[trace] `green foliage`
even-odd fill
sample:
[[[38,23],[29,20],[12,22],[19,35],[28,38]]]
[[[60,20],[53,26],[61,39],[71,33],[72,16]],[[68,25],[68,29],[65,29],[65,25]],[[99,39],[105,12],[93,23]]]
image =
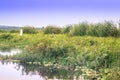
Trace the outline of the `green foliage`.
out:
[[[16,58],[22,62],[26,63],[29,62],[36,62],[34,61],[41,62],[43,64],[44,63],[43,60],[48,62],[49,61],[53,63],[55,63],[55,62],[60,60],[58,59],[65,57],[63,58],[68,57],[69,53],[73,52],[70,50],[74,50],[72,49],[74,48],[66,45],[61,46],[53,45],[53,41],[52,43],[49,39],[48,41],[38,42],[36,43],[32,46],[30,46],[26,47],[27,51],[25,57],[24,55],[20,57],[22,58]],[[50,43],[47,42],[50,41]]]
[[[64,27],[62,33],[69,33],[72,27],[72,25],[67,25],[69,26]]]
[[[54,26],[48,26],[44,29],[44,33],[47,34],[53,34],[51,33],[60,34],[61,32],[61,28]]]
[[[90,31],[90,33],[93,33],[92,35],[94,35],[94,36],[99,36],[99,37],[107,37],[107,36],[113,36],[113,37],[117,37],[118,36],[118,31],[117,28],[115,26],[112,22],[97,23],[97,24],[93,25],[94,26],[93,29]],[[91,26],[92,27],[92,26]],[[94,33],[93,32],[94,32]],[[91,34],[90,35],[91,35]]]
[[[56,64],[61,67],[61,66],[65,67],[64,66],[70,67],[70,69],[75,65],[77,65],[78,69],[74,69],[79,71],[79,67],[84,66],[93,70],[94,70],[98,71],[105,80],[110,79],[108,78],[112,76],[113,73],[114,78],[110,78],[114,80],[119,80],[119,77],[115,76],[116,75],[120,76],[119,75],[119,69],[115,69],[120,67],[119,62],[120,64],[120,44],[120,38],[110,37],[104,37],[82,36],[78,36],[68,37],[67,35],[63,34],[55,34],[55,37],[53,38],[48,34],[43,34],[42,32],[35,34],[34,34],[25,34],[22,36],[20,36],[16,33],[12,33],[8,35],[7,33],[1,34],[0,35],[1,36],[2,36],[0,39],[1,43],[0,44],[0,50],[2,46],[3,47],[6,48],[11,47],[9,48],[14,47],[21,48],[23,49],[23,53],[14,55],[11,59],[20,60],[21,63],[26,63],[33,62],[31,63],[38,62],[39,64],[39,61],[42,65],[47,64],[54,65]],[[109,74],[107,73],[106,75],[106,69],[110,69]],[[101,33],[98,34],[96,30],[96,35],[104,35]],[[84,28],[88,30],[91,28],[89,24],[89,28]],[[9,36],[7,37],[3,36],[6,35]],[[7,57],[2,58],[5,59],[7,59]],[[88,32],[89,31],[86,31],[86,35]],[[84,34],[82,33],[82,30],[80,34]],[[8,37],[12,36],[11,38]],[[98,30],[101,31],[103,30]],[[99,29],[101,29],[100,27]]]
[[[81,23],[73,25],[72,26],[71,31],[69,27],[65,28],[66,31],[67,29],[67,33],[69,30],[69,34],[73,36],[85,36],[86,35],[90,36],[105,37],[111,37],[109,36],[115,37],[119,37],[120,35],[119,31],[120,32],[119,28],[118,30],[117,27],[113,24],[115,23],[108,21],[106,21],[102,23],[90,24],[83,22],[85,23]]]
[[[73,25],[72,29],[71,30],[70,35],[72,35],[81,36],[86,35],[87,31],[87,28],[90,26],[86,23],[79,23],[81,24],[77,24]]]
[[[8,32],[5,30],[1,30],[0,28],[0,33]]]
[[[19,33],[19,30],[10,30],[10,33]]]
[[[1,34],[0,35],[0,39],[3,40],[9,40],[13,38],[13,36],[11,34],[7,33],[3,33]]]
[[[30,34],[34,34],[38,33],[37,29],[33,27],[29,26],[25,26],[24,28],[23,26],[23,33]]]

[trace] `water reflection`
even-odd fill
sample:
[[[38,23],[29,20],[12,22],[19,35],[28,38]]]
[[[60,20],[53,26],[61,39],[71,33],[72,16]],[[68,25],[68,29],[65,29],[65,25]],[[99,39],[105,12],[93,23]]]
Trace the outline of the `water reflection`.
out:
[[[1,61],[0,64],[0,80],[46,80],[38,75],[33,75],[35,74],[30,75],[22,74],[24,67],[20,66],[16,63],[9,62],[5,61]]]
[[[1,61],[0,65],[0,80],[1,80],[1,78],[2,77],[3,77],[3,75],[1,77],[1,75],[4,72],[1,72],[1,68],[2,70],[3,71],[3,69],[5,73],[6,72],[4,76],[7,76],[5,77],[10,77],[9,79],[2,79],[3,80],[10,80],[11,77],[10,75],[11,74],[15,75],[13,76],[12,77],[13,78],[17,76],[16,80],[67,80],[65,79],[70,80],[88,80],[83,78],[85,77],[81,76],[81,71],[75,71],[60,69],[52,68],[51,66],[47,67],[42,66],[38,65],[34,65],[22,64],[14,63],[5,61]],[[15,80],[13,79],[12,79],[11,80]],[[8,73],[9,72],[11,73]],[[30,79],[31,78],[33,79]]]
[[[49,79],[53,79],[51,80],[56,79],[63,79],[61,80],[66,79],[67,79],[71,80],[69,79],[74,80],[72,79],[76,78],[76,80],[78,80],[78,78],[82,78],[79,80],[84,80],[84,77],[80,76],[81,75],[81,71],[76,71],[78,72],[74,71],[61,69],[52,68],[52,66],[46,67],[45,67],[38,65],[30,65],[26,64],[28,65],[24,64],[19,64],[16,69],[21,69],[22,67],[22,74],[25,75],[34,75],[32,74],[36,75],[40,75],[38,76],[42,77],[47,80]]]
[[[19,53],[23,52],[19,49],[13,49],[11,50],[0,50],[0,55],[6,56],[5,55],[9,56]]]

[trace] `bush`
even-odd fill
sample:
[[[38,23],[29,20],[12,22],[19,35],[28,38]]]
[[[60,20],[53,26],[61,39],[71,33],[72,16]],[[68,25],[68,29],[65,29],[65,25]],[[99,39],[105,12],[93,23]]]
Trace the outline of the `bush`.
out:
[[[30,26],[27,26],[23,27],[23,32],[29,34],[36,34],[38,32],[36,28]]]
[[[108,21],[104,21],[106,22],[93,24],[83,23],[72,25],[71,32],[68,26],[65,30],[67,31],[68,30],[70,35],[75,36],[82,36],[87,35],[91,36],[104,37],[111,37],[109,36],[115,37],[119,37],[120,35],[120,30],[118,29],[117,28],[114,24],[115,23]]]
[[[10,33],[19,33],[19,30],[10,30]]]
[[[54,26],[48,26],[44,29],[44,33],[47,34],[53,34],[51,33],[60,34],[61,32],[61,28]]]
[[[0,39],[3,40],[9,40],[14,37],[10,34],[8,33],[4,33],[0,35]]]
[[[83,23],[85,22],[82,23],[73,25],[73,26],[70,32],[70,35],[82,36],[87,34],[87,30],[89,26],[89,24],[87,23]]]
[[[8,31],[0,29],[0,33],[3,33]]]
[[[67,25],[69,26],[64,27],[62,33],[69,33],[72,27],[72,25]]]
[[[98,26],[95,24],[90,24],[89,28],[87,32],[87,35],[92,36],[98,36],[97,29],[98,31]]]

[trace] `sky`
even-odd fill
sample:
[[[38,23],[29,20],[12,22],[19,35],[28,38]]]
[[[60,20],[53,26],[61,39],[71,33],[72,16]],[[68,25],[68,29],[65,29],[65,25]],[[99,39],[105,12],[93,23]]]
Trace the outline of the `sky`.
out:
[[[20,26],[22,27],[23,26],[30,25],[28,26],[40,27],[49,25],[64,26],[70,24],[75,24],[77,23],[86,21],[92,23],[97,22],[101,22],[105,20],[109,20],[108,21],[112,20],[116,22],[120,19],[120,0],[0,0],[0,25]]]

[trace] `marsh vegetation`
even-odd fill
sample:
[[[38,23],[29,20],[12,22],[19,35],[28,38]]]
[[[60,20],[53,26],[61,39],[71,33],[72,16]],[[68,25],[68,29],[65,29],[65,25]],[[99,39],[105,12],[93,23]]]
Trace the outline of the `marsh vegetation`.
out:
[[[59,28],[54,26],[49,26],[42,30],[37,30],[32,28],[26,27],[28,28],[22,28],[29,30],[21,36],[20,37],[19,32],[13,32],[11,33],[10,31],[4,32],[4,31],[0,33],[0,49],[3,50],[18,48],[22,50],[22,53],[13,55],[14,56],[8,56],[8,57],[0,55],[0,60],[6,60],[17,61],[22,64],[35,65],[37,65],[47,67],[52,67],[53,69],[57,69],[61,70],[62,69],[70,71],[82,71],[82,75],[86,75],[89,79],[106,80],[119,80],[120,78],[120,29],[115,26],[112,22],[105,22],[103,23],[99,23],[93,24],[83,23],[71,25],[67,26],[63,28]],[[54,37],[51,37],[52,33],[54,33]],[[29,32],[32,31],[34,32]]]

